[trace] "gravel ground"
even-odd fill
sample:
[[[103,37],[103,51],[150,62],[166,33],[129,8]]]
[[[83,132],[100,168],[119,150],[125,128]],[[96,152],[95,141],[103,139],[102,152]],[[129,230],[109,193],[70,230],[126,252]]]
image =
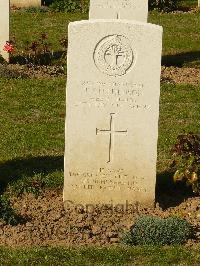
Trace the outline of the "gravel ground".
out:
[[[178,84],[190,84],[196,86],[200,86],[200,68],[190,68],[182,67],[184,68],[170,67],[162,67],[162,75],[161,77],[162,81],[167,82]]]
[[[164,210],[161,209],[157,203],[156,209],[142,208],[137,207],[137,211],[128,211],[122,212],[97,208],[91,212],[78,211],[73,208],[67,211],[64,211],[61,192],[52,191],[48,191],[36,199],[32,194],[28,194],[24,195],[20,198],[13,198],[12,200],[15,208],[26,220],[23,224],[19,224],[16,226],[6,225],[2,222],[0,222],[0,241],[1,245],[6,245],[14,247],[20,246],[41,245],[59,245],[63,246],[78,245],[92,245],[103,246],[113,244],[119,244],[121,234],[124,230],[128,230],[133,224],[136,217],[141,214],[149,214],[159,216],[164,218],[173,215],[178,215],[186,219],[194,226],[200,228],[200,197],[192,197],[187,199],[175,207],[170,207]],[[189,241],[186,245],[193,246],[200,246],[200,233],[197,231],[195,239]]]

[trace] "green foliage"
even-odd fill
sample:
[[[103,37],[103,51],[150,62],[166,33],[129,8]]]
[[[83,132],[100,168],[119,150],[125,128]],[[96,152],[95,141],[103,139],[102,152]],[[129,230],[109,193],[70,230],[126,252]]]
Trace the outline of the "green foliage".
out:
[[[0,219],[4,220],[4,221],[6,224],[15,225],[19,223],[21,219],[16,213],[12,207],[11,208],[11,203],[8,196],[6,195],[0,195]]]
[[[171,166],[172,168],[176,170],[175,174],[174,175],[174,180],[175,182],[182,181],[186,183],[188,185],[192,187],[193,191],[194,192],[200,194],[200,136],[191,133],[187,134],[179,135],[177,139],[177,143],[174,146],[172,152],[173,150],[173,158],[174,160]]]
[[[177,9],[178,7],[178,2],[179,4],[180,0],[150,0],[149,2],[149,6],[150,10],[156,9],[160,11],[169,12]]]
[[[4,64],[5,62],[4,58],[0,55],[0,64]]]
[[[66,12],[76,12],[80,11],[83,12],[87,12],[89,8],[89,1],[87,0],[47,0],[46,5],[49,5],[53,10],[61,12],[65,11]],[[149,3],[149,7],[152,11],[152,9],[158,9],[156,10],[167,12],[172,11],[178,8],[178,3],[181,1],[179,0],[150,0]]]
[[[52,0],[54,1],[49,1],[50,8],[56,11],[67,12],[86,12],[88,9],[89,8],[88,1],[82,0]]]
[[[19,179],[11,181],[9,185],[9,192],[14,195],[19,196],[25,193],[30,193],[37,197],[42,194],[45,188],[52,189],[62,189],[63,185],[63,176],[59,174],[59,172],[58,171],[53,174],[44,174],[40,173],[30,177],[31,176],[24,176]]]
[[[129,233],[123,236],[122,241],[127,244],[134,245],[172,245],[183,244],[191,236],[192,232],[191,226],[186,220],[176,217],[171,217],[166,219],[162,219],[158,217],[148,216],[141,216],[137,219],[135,224]]]
[[[12,193],[14,192],[18,196],[23,194],[24,193],[31,193],[35,195],[36,197],[40,195],[42,192],[42,188],[44,187],[44,183],[42,180],[42,179],[41,175],[35,175],[35,176],[31,178],[27,177],[23,177],[20,179],[12,183],[11,189],[10,189]]]
[[[17,63],[31,65],[29,66],[42,65],[51,65],[53,57],[53,52],[51,48],[51,44],[48,41],[48,35],[45,33],[41,33],[37,36],[36,36],[34,40],[30,42],[26,40],[26,45],[23,51],[18,51],[13,54],[13,56],[10,61],[13,62],[17,61]],[[16,45],[16,41],[14,40],[11,42],[15,45]]]

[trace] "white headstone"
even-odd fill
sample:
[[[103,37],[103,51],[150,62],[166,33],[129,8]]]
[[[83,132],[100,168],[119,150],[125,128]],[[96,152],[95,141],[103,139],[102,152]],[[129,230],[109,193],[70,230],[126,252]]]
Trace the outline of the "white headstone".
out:
[[[7,40],[8,42],[9,40],[9,0],[0,0],[0,53],[4,59],[8,61],[9,59],[9,54],[5,51],[3,50]]]
[[[69,23],[68,73],[67,94],[65,170],[64,201],[75,204],[122,204],[138,202],[144,205],[153,205],[155,197],[156,167],[160,85],[162,34],[162,27],[151,24],[122,20],[95,20]]]
[[[148,12],[148,0],[90,0],[90,11],[89,15],[90,19],[124,19],[135,20],[145,22],[147,22]]]

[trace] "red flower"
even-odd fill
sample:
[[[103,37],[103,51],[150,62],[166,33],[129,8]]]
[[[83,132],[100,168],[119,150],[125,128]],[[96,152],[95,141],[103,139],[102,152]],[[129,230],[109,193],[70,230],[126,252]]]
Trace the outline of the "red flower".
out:
[[[14,50],[14,48],[12,44],[8,41],[6,41],[6,45],[5,43],[3,50],[9,53],[12,53]]]

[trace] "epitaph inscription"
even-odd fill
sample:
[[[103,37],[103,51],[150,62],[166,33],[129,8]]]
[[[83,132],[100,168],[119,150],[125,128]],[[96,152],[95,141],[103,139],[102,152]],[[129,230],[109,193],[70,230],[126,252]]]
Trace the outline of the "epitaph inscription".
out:
[[[147,192],[147,188],[140,188],[140,185],[141,179],[134,175],[129,176],[124,169],[118,169],[114,170],[110,168],[101,168],[96,172],[77,172],[76,170],[72,171],[69,171],[69,176],[73,178],[74,179],[74,183],[70,186],[75,190],[79,188],[86,190],[92,190],[99,189],[103,191],[120,191],[121,188],[127,189],[129,191],[142,192],[146,193]]]
[[[127,38],[121,35],[112,35],[104,38],[98,43],[95,49],[94,54],[94,60],[95,64],[100,71],[108,75],[113,76],[121,76],[125,75],[128,70],[129,70],[133,63],[134,57],[132,49]]]

